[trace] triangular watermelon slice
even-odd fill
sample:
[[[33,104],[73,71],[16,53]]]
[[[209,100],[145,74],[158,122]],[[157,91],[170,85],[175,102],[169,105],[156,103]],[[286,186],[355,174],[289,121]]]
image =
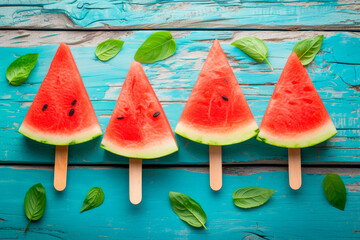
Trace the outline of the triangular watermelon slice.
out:
[[[211,48],[207,58],[199,76],[185,107],[175,130],[177,134],[197,142],[210,145],[228,145],[241,142],[255,136],[258,132],[258,127],[235,76],[220,45],[219,41],[215,40]]]
[[[272,145],[289,148],[300,148],[312,146],[328,139],[337,133],[334,125],[321,99],[305,69],[294,51],[290,56],[278,81],[262,121],[257,139]]]
[[[69,47],[65,44],[61,43],[54,57],[47,74],[41,85],[39,90],[19,130],[20,133],[32,139],[43,143],[55,145],[66,145],[75,144],[87,141],[99,136],[102,134],[97,118],[72,55]]]
[[[101,144],[101,147],[116,154],[131,158],[150,159],[161,157],[172,153],[178,151],[178,146],[170,125],[159,101],[140,63],[133,61],[120,93],[116,106],[113,112],[108,126]]]

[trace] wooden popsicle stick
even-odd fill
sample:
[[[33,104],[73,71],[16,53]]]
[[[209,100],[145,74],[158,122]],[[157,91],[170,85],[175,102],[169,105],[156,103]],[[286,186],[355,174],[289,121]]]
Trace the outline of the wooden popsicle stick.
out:
[[[300,188],[302,184],[301,175],[301,149],[299,148],[289,148],[288,150],[288,154],[289,164],[288,162],[289,168],[289,183],[290,187],[294,190],[296,190]]]
[[[209,145],[209,163],[210,171],[209,169],[210,175],[210,186],[213,190],[217,191],[221,189],[222,185],[222,155],[221,146],[219,146]]]
[[[130,202],[135,205],[139,204],[141,202],[142,198],[142,159],[131,159],[133,158],[129,159],[129,194]]]
[[[62,191],[65,189],[66,185],[67,174],[68,156],[68,146],[56,146],[55,155],[54,179],[54,186],[57,191]]]

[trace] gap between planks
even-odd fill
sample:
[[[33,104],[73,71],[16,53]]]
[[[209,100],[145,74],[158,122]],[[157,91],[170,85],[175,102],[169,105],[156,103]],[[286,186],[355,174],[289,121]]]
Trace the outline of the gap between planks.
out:
[[[223,167],[288,167],[288,161],[282,160],[278,162],[267,163],[270,161],[266,160],[258,163],[254,162],[245,162],[229,163],[223,162]],[[348,163],[340,162],[329,162],[331,163],[310,164],[302,163],[302,168],[360,168],[360,162],[346,162]],[[195,164],[152,164],[146,163],[142,165],[144,169],[169,168],[200,168],[209,167],[209,163]],[[98,163],[94,164],[90,163],[78,164],[73,164],[69,163],[68,166],[70,168],[82,168],[86,167],[93,168],[109,168],[113,167],[120,168],[128,168],[128,163],[108,163],[100,164]],[[18,166],[19,167],[54,167],[54,163],[25,163],[11,162],[0,162],[0,167]]]
[[[204,27],[192,28],[181,27],[177,28],[160,27],[148,28],[135,27],[129,28],[126,27],[122,28],[81,28],[76,26],[72,28],[46,28],[22,27],[4,26],[0,26],[0,30],[2,31],[6,30],[13,31],[21,30],[26,31],[80,31],[86,32],[91,31],[123,32],[130,31],[241,31],[245,32],[258,31],[271,32],[271,31],[294,32],[296,31],[301,32],[313,31],[336,32],[360,32],[360,27],[348,25],[322,25],[315,27],[314,26],[300,25],[291,26],[287,25],[280,26],[279,28],[272,28],[271,26],[259,25],[254,25],[244,28],[228,27],[208,28]]]
[[[288,168],[287,163],[283,165],[274,166],[264,165],[245,165],[223,166],[223,175],[236,175],[240,176],[249,175],[262,172],[288,172]],[[341,166],[302,166],[302,173],[313,173],[326,174],[330,172],[340,173],[344,173],[346,175],[355,176],[360,175],[360,166],[343,167]],[[183,166],[171,166],[167,165],[147,166],[143,165],[144,170],[170,169],[177,170],[182,170],[194,172],[205,173],[209,173],[209,165],[197,165],[193,166],[189,165]],[[91,169],[96,170],[119,169],[129,169],[128,163],[123,165],[79,165],[69,166],[68,169]],[[9,164],[0,166],[0,169],[5,167],[10,168],[24,170],[46,170],[53,171],[53,164],[45,165],[13,165]]]

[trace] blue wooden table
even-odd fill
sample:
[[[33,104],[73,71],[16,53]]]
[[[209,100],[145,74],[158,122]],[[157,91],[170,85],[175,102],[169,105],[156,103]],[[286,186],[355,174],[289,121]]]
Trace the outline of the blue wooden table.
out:
[[[1,75],[0,90],[0,239],[248,239],[360,239],[360,2],[356,0],[337,1],[331,0],[312,1],[308,0],[184,1],[134,0],[130,1],[16,0],[0,0],[0,71]],[[287,162],[287,150],[252,140],[239,144],[223,147],[224,174],[223,187],[218,193],[209,188],[208,162],[208,147],[177,136],[180,151],[164,158],[144,161],[143,182],[143,202],[137,206],[131,205],[128,199],[128,159],[106,152],[98,146],[102,138],[69,147],[68,186],[64,192],[56,192],[52,185],[55,147],[35,142],[22,136],[17,131],[47,71],[59,43],[64,41],[70,46],[101,126],[105,130],[130,64],[137,49],[150,34],[160,29],[169,29],[177,43],[176,54],[167,60],[143,66],[163,106],[171,125],[174,129],[214,39],[219,39],[254,115],[259,124],[287,58],[296,42],[322,33],[325,37],[321,51],[307,68],[310,76],[338,130],[338,134],[324,143],[302,150],[303,186],[298,192],[288,187]],[[168,191],[184,192],[201,204],[208,216],[207,231],[190,227],[173,213],[168,198]],[[23,207],[24,196],[29,187],[39,182],[45,186],[47,193],[47,207],[43,218],[31,224],[29,232],[23,233],[27,222]],[[267,205],[249,210],[238,209],[232,202],[232,192],[244,186],[259,186],[277,190]],[[38,63],[27,82],[19,87],[10,86],[5,77],[6,68],[16,57],[31,52],[40,52]],[[255,36],[264,40],[269,48],[269,60],[274,68],[272,73],[267,64],[258,64],[229,43],[243,36]],[[346,186],[348,198],[344,212],[334,208],[327,202],[322,187],[322,180],[328,172],[340,174]],[[125,46],[116,57],[105,63],[95,58],[94,51],[98,43],[111,38],[125,40]],[[80,214],[80,208],[88,190],[98,185],[105,191],[105,201],[99,208]]]

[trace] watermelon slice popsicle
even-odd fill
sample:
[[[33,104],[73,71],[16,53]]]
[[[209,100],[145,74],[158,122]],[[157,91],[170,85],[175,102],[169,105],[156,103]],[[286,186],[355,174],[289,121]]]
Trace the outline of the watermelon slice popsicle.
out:
[[[272,145],[288,148],[289,160],[289,183],[291,188],[295,190],[301,188],[301,159],[300,148],[312,146],[322,142],[330,138],[337,133],[336,129],[321,99],[305,69],[295,53],[291,53],[289,58],[278,81],[260,126],[260,131],[257,138],[259,140]]]
[[[130,158],[129,161],[129,197],[132,204],[139,204],[142,199],[142,159],[152,159],[161,157],[178,151],[178,146],[173,132],[160,103],[140,63],[133,61],[123,85],[114,110],[102,141],[101,147],[115,154]]]
[[[22,124],[18,131],[27,137],[39,142],[54,145],[56,145],[55,155],[54,186],[56,190],[61,191],[65,189],[66,185],[67,170],[68,150],[68,145],[76,144],[88,141],[102,135],[102,132],[92,105],[69,47],[65,43],[61,43],[53,59],[48,72],[40,87],[38,92],[33,101]]]
[[[222,165],[221,146],[225,145],[229,145],[242,142],[256,136],[258,132],[258,126],[252,114],[235,76],[220,45],[219,41],[215,40],[212,46],[202,69],[180,118],[175,131],[177,134],[196,142],[209,145],[210,175],[210,187],[216,191],[222,188]]]

